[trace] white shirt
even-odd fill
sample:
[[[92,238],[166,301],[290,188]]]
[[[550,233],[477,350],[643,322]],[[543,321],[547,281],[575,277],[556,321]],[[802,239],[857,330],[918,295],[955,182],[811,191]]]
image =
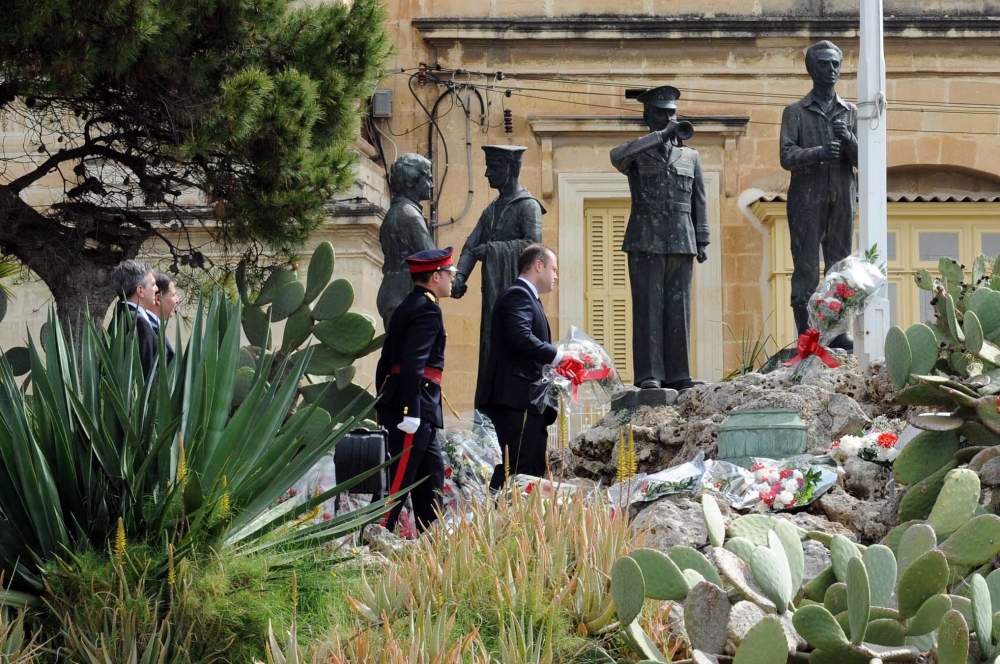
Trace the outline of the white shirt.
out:
[[[152,325],[152,321],[150,319],[150,313],[136,303],[128,300],[125,300],[126,305],[135,310],[138,316],[140,316]]]

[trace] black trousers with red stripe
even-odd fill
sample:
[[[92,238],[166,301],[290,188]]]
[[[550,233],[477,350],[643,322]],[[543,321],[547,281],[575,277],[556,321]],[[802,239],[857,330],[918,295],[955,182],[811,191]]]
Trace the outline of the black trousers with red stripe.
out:
[[[402,455],[391,467],[391,484],[390,493],[395,493],[412,485],[418,481],[423,480],[408,493],[400,495],[396,504],[390,511],[385,526],[393,532],[408,495],[411,500],[411,505],[418,531],[422,533],[437,519],[437,512],[441,509],[444,481],[444,459],[436,437],[437,430],[424,419],[414,434],[407,434],[397,428],[401,418],[389,421],[385,418],[379,418],[388,431],[388,447],[391,456]]]

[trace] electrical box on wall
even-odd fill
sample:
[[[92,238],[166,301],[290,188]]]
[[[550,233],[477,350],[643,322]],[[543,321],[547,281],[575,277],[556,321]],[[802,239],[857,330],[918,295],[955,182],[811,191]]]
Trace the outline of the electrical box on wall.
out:
[[[392,118],[392,103],[393,91],[390,89],[376,89],[372,98],[371,107],[371,113],[373,118]]]

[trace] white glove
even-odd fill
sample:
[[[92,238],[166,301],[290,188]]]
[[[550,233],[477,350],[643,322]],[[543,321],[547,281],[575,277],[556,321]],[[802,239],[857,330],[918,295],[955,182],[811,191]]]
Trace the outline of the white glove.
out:
[[[408,417],[407,415],[397,426],[398,429],[406,433],[411,434],[415,433],[419,427],[421,422],[420,418]]]

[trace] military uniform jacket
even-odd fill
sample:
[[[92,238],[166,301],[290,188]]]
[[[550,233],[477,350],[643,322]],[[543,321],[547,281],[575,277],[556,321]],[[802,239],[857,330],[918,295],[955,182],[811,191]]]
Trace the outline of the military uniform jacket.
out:
[[[437,428],[443,427],[440,384],[423,376],[427,368],[443,371],[446,336],[441,309],[436,297],[427,289],[415,285],[412,292],[405,298],[392,315],[376,371],[376,383],[381,391],[376,407],[383,420],[400,421],[403,416],[420,418]]]
[[[612,164],[628,178],[632,199],[631,212],[622,247],[624,252],[644,252],[662,254],[697,255],[697,245],[709,245],[710,233],[707,217],[706,196],[699,154],[689,147],[664,145],[657,134],[653,133],[617,147],[611,151]]]

